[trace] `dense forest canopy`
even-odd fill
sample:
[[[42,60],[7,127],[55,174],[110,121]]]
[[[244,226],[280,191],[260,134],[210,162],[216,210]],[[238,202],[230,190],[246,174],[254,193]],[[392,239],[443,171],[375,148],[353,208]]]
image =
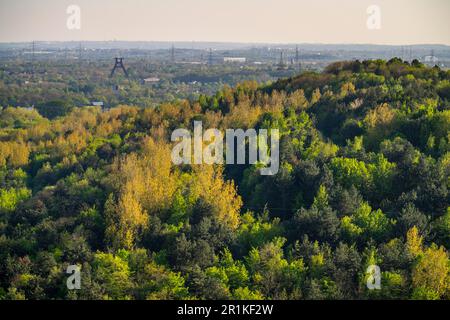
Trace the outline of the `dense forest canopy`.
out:
[[[56,101],[48,101],[39,109],[5,107],[0,112],[0,298],[7,299],[450,299],[450,267],[448,251],[450,247],[450,72],[424,66],[417,61],[409,63],[393,58],[389,61],[343,62],[332,64],[322,73],[308,72],[267,85],[247,81],[232,88],[225,86],[213,96],[202,95],[195,101],[183,100],[147,108],[124,105],[109,109],[94,107],[79,108]],[[275,128],[280,130],[280,172],[273,176],[260,176],[256,166],[244,165],[217,166],[199,165],[174,166],[171,161],[171,132],[179,127],[192,130],[193,120],[202,120],[204,128]],[[80,290],[68,290],[66,286],[66,267],[75,264],[81,265],[82,285]],[[368,290],[366,268],[377,264],[381,271],[381,290]]]

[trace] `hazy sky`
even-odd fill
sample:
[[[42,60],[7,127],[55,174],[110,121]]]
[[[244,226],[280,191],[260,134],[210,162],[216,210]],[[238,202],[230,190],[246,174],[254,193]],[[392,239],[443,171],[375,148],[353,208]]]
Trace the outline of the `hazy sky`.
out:
[[[450,44],[450,0],[239,0],[62,0],[0,0],[0,42],[11,42],[39,40],[133,40],[176,41],[267,42],[278,43],[366,43],[389,44]],[[69,30],[66,26],[67,17],[66,8],[72,4],[78,5],[81,9],[81,30]],[[381,9],[381,30],[369,30],[366,23],[368,16],[366,10],[371,5],[378,5]]]

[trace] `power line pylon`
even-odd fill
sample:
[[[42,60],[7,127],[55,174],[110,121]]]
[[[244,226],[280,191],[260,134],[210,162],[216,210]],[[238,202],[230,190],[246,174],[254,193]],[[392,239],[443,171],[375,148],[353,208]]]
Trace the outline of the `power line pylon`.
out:
[[[209,50],[208,63],[210,66],[213,64],[213,60],[212,49],[210,48]]]
[[[171,60],[173,64],[175,61],[175,49],[174,45],[172,45],[171,50]]]
[[[119,57],[121,58],[116,57],[115,60],[115,64],[111,72],[110,77],[113,77],[114,74],[117,68],[118,68],[122,69],[126,77],[128,78],[128,73],[125,68],[123,63],[123,59],[125,58]]]
[[[31,66],[31,73],[32,77],[34,77],[35,69],[35,41],[33,41],[32,44],[32,49]]]
[[[296,55],[295,60],[296,58],[297,71],[300,72],[301,68],[300,56],[299,51],[298,44],[296,47]]]
[[[280,55],[280,59],[278,65],[278,70],[282,70],[286,69],[286,64],[284,62],[284,53],[281,49]]]
[[[78,54],[78,62],[81,67],[82,61],[82,44],[80,41],[79,45]]]
[[[35,56],[35,41],[33,41],[32,44],[32,61],[34,64]]]

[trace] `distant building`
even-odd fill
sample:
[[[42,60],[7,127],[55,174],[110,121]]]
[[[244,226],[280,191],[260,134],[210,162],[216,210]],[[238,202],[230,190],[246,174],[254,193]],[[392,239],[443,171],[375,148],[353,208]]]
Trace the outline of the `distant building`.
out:
[[[439,60],[436,56],[432,55],[428,55],[430,56],[425,56],[424,58],[424,62],[426,63],[433,64],[437,64]]]
[[[205,62],[197,61],[179,61],[178,64],[183,64],[196,65],[200,65],[205,64]]]
[[[160,79],[156,77],[148,77],[150,78],[146,78],[142,80],[142,83],[145,84],[154,84],[160,82]]]
[[[244,63],[246,62],[246,58],[244,57],[224,57],[223,59],[225,63]]]
[[[101,101],[95,101],[91,102],[92,106],[98,106],[103,107],[104,105],[105,104]]]

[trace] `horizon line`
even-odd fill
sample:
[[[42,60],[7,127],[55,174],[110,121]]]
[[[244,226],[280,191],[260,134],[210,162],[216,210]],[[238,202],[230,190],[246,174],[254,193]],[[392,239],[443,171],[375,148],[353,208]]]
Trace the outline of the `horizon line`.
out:
[[[402,47],[421,46],[439,46],[450,47],[450,44],[438,43],[425,43],[403,44],[372,43],[354,42],[261,42],[229,41],[201,40],[202,41],[192,40],[122,40],[115,39],[111,40],[40,40],[18,41],[0,41],[0,44],[21,44],[33,42],[50,43],[58,43],[73,42],[77,43],[84,42],[88,43],[99,42],[105,42],[146,43],[195,43],[199,44],[206,43],[229,44],[256,45],[340,45],[345,46],[349,45],[362,46],[389,46],[393,47],[398,46]]]

